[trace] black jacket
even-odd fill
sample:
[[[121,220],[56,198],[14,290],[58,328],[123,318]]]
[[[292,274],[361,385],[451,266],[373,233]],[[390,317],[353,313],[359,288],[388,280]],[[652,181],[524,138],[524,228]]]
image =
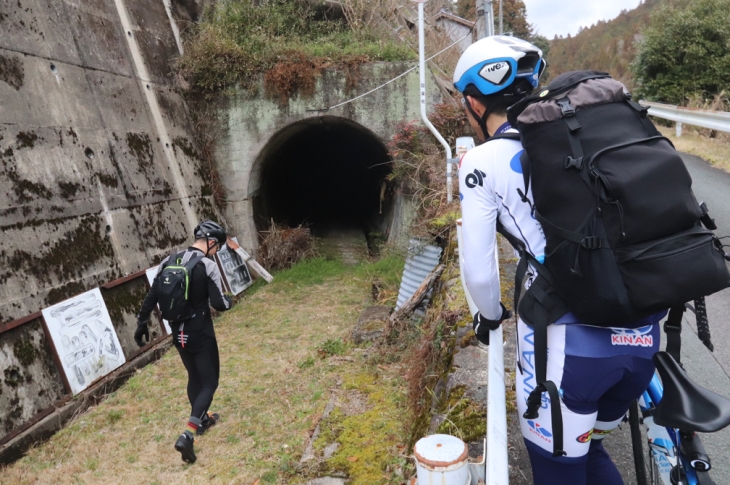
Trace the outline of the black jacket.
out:
[[[179,332],[181,324],[186,332],[203,332],[214,337],[212,320],[208,304],[218,311],[225,311],[231,308],[232,303],[231,298],[224,294],[221,283],[221,276],[217,264],[209,258],[203,258],[196,264],[191,273],[190,279],[189,294],[190,303],[196,310],[193,317],[181,323],[169,322],[174,333]],[[152,286],[143,303],[138,317],[140,321],[147,321],[158,302],[157,287],[159,278],[155,277]],[[195,252],[205,254],[199,249],[190,246],[183,255],[183,262],[187,262]],[[170,257],[169,256],[162,261],[158,276]]]

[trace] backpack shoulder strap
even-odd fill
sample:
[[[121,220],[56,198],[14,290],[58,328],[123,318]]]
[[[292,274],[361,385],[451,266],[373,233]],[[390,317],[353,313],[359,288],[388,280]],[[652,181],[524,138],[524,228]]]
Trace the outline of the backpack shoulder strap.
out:
[[[162,265],[161,270],[164,270],[166,267],[171,266],[176,264],[176,261],[177,257],[182,253],[180,253],[176,251],[169,255],[169,256]]]
[[[195,252],[184,266],[185,268],[188,273],[191,273],[193,269],[197,264],[199,262],[204,258],[204,256]]]

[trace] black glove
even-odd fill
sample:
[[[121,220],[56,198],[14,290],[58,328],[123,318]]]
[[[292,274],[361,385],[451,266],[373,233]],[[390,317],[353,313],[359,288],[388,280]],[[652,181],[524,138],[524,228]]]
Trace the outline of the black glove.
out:
[[[143,321],[138,320],[137,324],[137,328],[134,335],[134,339],[139,347],[143,347],[145,344],[142,337],[146,337],[146,341],[149,342],[150,339],[148,327],[149,320]]]
[[[474,333],[478,341],[485,345],[489,345],[489,331],[497,329],[501,323],[503,321],[512,317],[512,312],[507,310],[500,301],[500,306],[502,310],[502,313],[499,319],[495,320],[489,320],[482,316],[480,312],[478,312],[474,315],[473,324]]]

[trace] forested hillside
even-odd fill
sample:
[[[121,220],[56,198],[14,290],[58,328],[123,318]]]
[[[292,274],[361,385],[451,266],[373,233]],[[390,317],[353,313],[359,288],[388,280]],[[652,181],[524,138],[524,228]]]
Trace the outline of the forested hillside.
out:
[[[588,69],[606,71],[632,88],[633,82],[629,67],[636,55],[636,45],[641,36],[641,29],[648,25],[651,13],[658,5],[668,0],[645,0],[636,8],[629,11],[624,10],[618,17],[609,21],[600,21],[594,25],[583,29],[575,36],[557,36],[550,42],[551,46],[549,62],[550,66],[550,79],[555,77],[563,72],[575,70]]]

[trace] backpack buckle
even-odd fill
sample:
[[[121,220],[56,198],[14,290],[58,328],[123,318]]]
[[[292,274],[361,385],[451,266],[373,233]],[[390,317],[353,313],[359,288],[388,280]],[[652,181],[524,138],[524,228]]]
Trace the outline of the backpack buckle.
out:
[[[566,170],[569,169],[574,168],[578,170],[582,170],[583,164],[583,157],[574,158],[570,156],[567,156],[564,163],[564,167]]]
[[[575,115],[575,110],[570,103],[569,99],[566,97],[561,99],[557,100],[557,103],[560,108],[562,113],[564,117],[571,117]]]
[[[590,236],[584,238],[581,242],[581,246],[585,248],[590,250],[599,249],[602,247],[601,238],[597,236]]]

